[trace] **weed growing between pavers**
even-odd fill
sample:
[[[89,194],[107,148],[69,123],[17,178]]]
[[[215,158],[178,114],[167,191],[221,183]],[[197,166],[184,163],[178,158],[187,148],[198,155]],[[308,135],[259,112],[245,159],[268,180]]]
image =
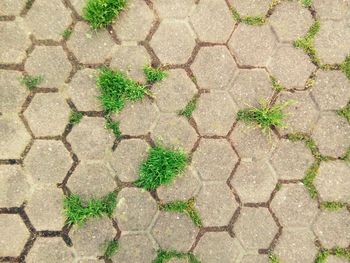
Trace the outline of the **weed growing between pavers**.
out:
[[[114,121],[109,117],[105,118],[107,119],[106,124],[106,128],[112,131],[116,138],[116,139],[120,139],[121,138],[120,123],[119,121]]]
[[[244,23],[248,25],[263,25],[266,21],[266,20],[265,16],[241,16],[235,8],[232,8],[232,14],[235,21],[239,23]]]
[[[269,257],[269,263],[281,263],[278,259],[276,255],[272,254],[270,254]]]
[[[340,157],[340,159],[345,161],[350,162],[350,147],[349,147],[344,155]]]
[[[148,154],[148,158],[141,164],[139,172],[139,179],[135,183],[136,186],[143,188],[147,190],[153,190],[162,185],[171,183],[175,178],[177,176],[183,172],[185,168],[188,163],[188,158],[185,152],[181,150],[175,150],[158,145],[150,149]]]
[[[300,0],[301,4],[305,7],[307,7],[305,8],[311,7],[312,3],[312,0]]]
[[[350,80],[350,55],[348,55],[345,60],[340,66],[341,70],[343,71],[349,80]]]
[[[273,89],[279,92],[283,91],[284,89],[285,91],[285,87],[281,84],[279,80],[277,80],[274,76],[273,78],[271,75],[270,80],[272,84]]]
[[[33,76],[27,75],[20,79],[20,83],[23,85],[25,85],[30,91],[34,89],[44,80],[43,76]]]
[[[350,261],[350,251],[349,249],[336,247],[337,248],[329,249],[321,249],[316,257],[315,261],[313,262],[318,263],[325,263],[327,259],[330,255],[333,255],[339,258],[346,259],[344,260]]]
[[[63,38],[63,39],[68,40],[68,39],[73,32],[73,30],[69,28],[68,28],[64,30],[61,34]]]
[[[105,247],[104,257],[107,259],[111,259],[117,252],[119,247],[119,244],[117,240],[113,240],[106,242]]]
[[[336,211],[345,207],[346,205],[345,203],[339,202],[333,202],[327,201],[329,202],[322,202],[321,204],[321,208],[327,210],[332,211]]]
[[[350,100],[347,105],[344,108],[337,110],[337,114],[342,117],[346,118],[350,125]]]
[[[179,252],[172,250],[168,251],[164,250],[159,250],[157,255],[156,259],[153,260],[152,263],[164,263],[168,262],[172,259],[174,258],[179,259],[186,259],[187,257],[188,263],[200,263],[202,262],[193,255],[195,254],[189,253]]]
[[[171,212],[185,213],[187,215],[191,218],[193,222],[197,227],[201,227],[202,225],[202,221],[199,214],[196,210],[194,206],[195,206],[195,200],[196,199],[192,198],[186,201],[175,201],[164,204],[160,204],[159,206],[160,210]]]
[[[75,111],[71,111],[69,118],[69,123],[73,125],[76,124],[78,124],[81,120],[83,118],[83,114],[79,112]]]
[[[143,69],[144,75],[145,73],[147,83],[149,84],[153,84],[162,80],[166,77],[167,77],[168,73],[165,71],[159,68],[154,68],[150,66],[146,65]]]
[[[112,23],[114,19],[116,19],[121,11],[126,7],[127,0],[88,0],[85,7],[83,9],[83,18],[88,21],[93,29],[97,29],[99,28],[106,27]]]
[[[193,115],[192,114],[196,108],[197,106],[197,102],[198,100],[196,96],[195,98],[191,99],[187,104],[184,109],[180,110],[178,114],[182,116],[184,116],[188,118],[189,118]]]

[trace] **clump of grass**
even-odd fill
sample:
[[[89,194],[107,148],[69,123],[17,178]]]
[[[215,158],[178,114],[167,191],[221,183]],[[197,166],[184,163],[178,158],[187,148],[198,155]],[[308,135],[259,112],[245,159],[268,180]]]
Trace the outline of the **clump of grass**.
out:
[[[173,250],[168,251],[164,250],[159,250],[157,255],[156,259],[153,260],[152,263],[165,263],[169,261],[174,258],[181,259],[185,259],[187,258],[189,263],[200,263],[202,262],[198,259],[191,253],[178,252]]]
[[[337,114],[342,117],[346,118],[350,125],[350,100],[347,105],[344,108],[337,110]]]
[[[196,199],[192,198],[186,201],[176,201],[160,205],[160,209],[166,211],[171,212],[175,212],[184,213],[190,217],[195,225],[199,227],[203,226],[202,225],[202,221],[198,213],[195,208],[195,200]]]
[[[315,261],[313,262],[318,263],[324,263],[329,255],[330,255],[329,251],[325,250],[321,250],[316,257]]]
[[[174,150],[161,146],[157,146],[150,149],[147,159],[141,164],[139,174],[139,179],[135,183],[136,186],[149,190],[155,189],[163,184],[168,184],[178,175],[183,172],[188,162],[188,157],[183,151],[179,150]]]
[[[303,6],[303,7],[307,8],[311,6],[312,4],[312,0],[300,0],[300,1]]]
[[[258,16],[241,16],[235,8],[232,8],[232,14],[235,21],[239,23],[244,23],[248,25],[263,25],[266,21],[266,20],[265,16],[260,15]]]
[[[318,194],[317,190],[313,183],[318,173],[318,170],[320,165],[320,161],[316,160],[308,169],[305,176],[302,181],[308,191],[312,199],[317,198]]]
[[[269,263],[281,263],[278,259],[276,255],[272,254],[270,254],[269,257]]]
[[[81,120],[83,118],[83,114],[80,112],[75,111],[71,111],[69,118],[69,123],[73,125],[76,124],[78,124]]]
[[[115,136],[117,138],[115,139],[120,139],[122,134],[121,133],[120,126],[120,122],[118,121],[114,121],[110,118],[108,116],[106,123],[106,128],[111,130]]]
[[[322,155],[319,150],[314,140],[309,136],[305,134],[301,133],[296,133],[292,134],[288,134],[288,139],[294,142],[297,141],[302,141],[304,142],[306,147],[310,150],[312,154],[317,160],[322,161],[326,161],[328,158]]]
[[[168,73],[165,71],[159,68],[155,68],[146,65],[143,69],[145,76],[146,74],[146,79],[148,84],[152,84],[158,82],[162,80],[166,77],[167,77]]]
[[[64,30],[61,34],[63,38],[63,39],[67,40],[71,35],[73,31],[71,28],[68,28]]]
[[[193,115],[192,114],[196,108],[197,104],[197,100],[199,100],[195,97],[196,98],[191,99],[185,107],[185,108],[179,111],[179,115],[184,116],[188,118],[189,118]]]
[[[80,196],[76,194],[68,195],[70,196],[65,197],[63,205],[64,206],[64,210],[66,217],[66,224],[71,225],[75,224],[82,225],[86,222],[87,219],[95,217],[100,217],[105,214],[111,216],[116,206],[116,197],[114,193],[109,193],[108,195],[100,199],[93,198],[86,202],[83,202]]]
[[[346,204],[341,202],[322,202],[321,204],[321,208],[324,209],[332,211],[336,211],[346,206]]]
[[[337,247],[334,250],[335,257],[336,256],[342,258],[344,258],[348,260],[349,262],[350,260],[350,249],[343,248]]]
[[[104,257],[107,259],[111,259],[113,255],[115,255],[118,250],[119,246],[119,244],[117,240],[113,240],[106,242],[105,247]]]
[[[126,7],[127,0],[88,0],[85,7],[83,9],[83,18],[88,21],[93,29],[97,29],[99,28],[106,27],[112,23],[114,19],[118,17],[119,13]]]
[[[279,80],[275,79],[277,78],[271,76],[270,79],[274,90],[275,90],[279,92],[285,90],[285,87],[281,84]]]
[[[350,81],[350,55],[348,55],[345,60],[340,66],[340,68],[345,74]]]
[[[33,76],[27,75],[20,79],[20,82],[21,84],[26,86],[30,91],[34,89],[44,80],[43,76],[37,75],[39,76]]]

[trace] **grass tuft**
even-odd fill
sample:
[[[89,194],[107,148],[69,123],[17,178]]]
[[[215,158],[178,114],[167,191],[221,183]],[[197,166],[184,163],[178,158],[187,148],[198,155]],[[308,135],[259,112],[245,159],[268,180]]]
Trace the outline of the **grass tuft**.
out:
[[[350,100],[347,105],[343,108],[339,110],[337,110],[337,114],[342,117],[346,118],[350,125]]]
[[[338,257],[346,259],[349,261],[350,261],[350,249],[343,248],[337,247],[334,250],[334,254]]]
[[[182,151],[178,150],[174,150],[161,146],[157,146],[150,149],[147,159],[141,164],[139,174],[139,179],[135,183],[136,186],[149,190],[155,189],[163,184],[168,184],[173,181],[176,176],[183,172],[188,162],[188,158],[186,154]]]
[[[271,76],[270,78],[272,85],[273,89],[279,92],[285,90],[285,87],[281,84],[279,80],[278,80],[274,77]]]
[[[115,139],[120,139],[122,134],[120,128],[120,122],[118,121],[114,121],[109,117],[105,118],[107,119],[106,124],[106,128],[111,130],[115,136],[117,138]]]
[[[78,124],[81,120],[83,118],[83,114],[80,112],[75,111],[71,111],[69,118],[69,123],[73,125],[76,124]]]
[[[97,29],[99,28],[106,27],[112,23],[114,19],[118,17],[119,13],[126,7],[127,0],[88,0],[85,7],[83,9],[83,18],[88,21],[93,29]]]
[[[345,74],[350,81],[350,55],[348,55],[345,60],[340,66],[340,68]]]
[[[318,263],[324,263],[329,255],[330,255],[329,251],[325,250],[321,250],[316,257],[315,261],[313,262]]]
[[[69,28],[68,28],[64,30],[61,34],[64,40],[68,40],[68,39],[71,35],[73,32],[73,30]]]
[[[166,71],[162,70],[159,68],[155,68],[146,65],[143,69],[145,76],[146,74],[146,79],[148,84],[152,84],[158,82],[162,80],[166,77],[167,77],[168,73]]]
[[[308,191],[312,199],[317,198],[318,194],[317,190],[313,183],[318,173],[319,165],[320,165],[320,161],[316,160],[308,169],[306,172],[306,176],[302,179],[304,180],[302,181]]]
[[[256,25],[254,26],[263,25],[266,21],[266,20],[265,16],[260,15],[258,16],[241,16],[235,8],[232,8],[232,14],[235,21],[239,23],[243,23],[249,25]]]
[[[339,202],[322,202],[321,204],[321,208],[327,210],[332,211],[336,211],[340,209],[345,207],[346,205],[345,203]]]
[[[188,118],[189,118],[193,115],[192,114],[196,108],[197,106],[197,100],[199,99],[195,98],[192,98],[194,99],[191,99],[185,107],[184,109],[180,110],[178,114],[182,116],[184,116]]]
[[[23,85],[25,85],[30,91],[34,89],[44,80],[43,76],[33,76],[27,75],[20,79],[20,83]]]
[[[191,253],[178,252],[173,250],[168,251],[164,250],[159,250],[157,256],[152,262],[153,263],[165,263],[169,261],[174,258],[181,259],[188,259],[188,263],[200,263],[202,262],[198,259]]]
[[[312,0],[300,0],[300,1],[303,6],[303,7],[307,8],[311,6],[312,4]]]
[[[272,254],[270,254],[269,257],[269,263],[281,263],[278,259],[276,255]]]
[[[106,241],[105,248],[104,257],[107,259],[111,259],[113,255],[115,255],[118,250],[119,246],[119,245],[118,241],[114,240],[112,240],[107,242]]]

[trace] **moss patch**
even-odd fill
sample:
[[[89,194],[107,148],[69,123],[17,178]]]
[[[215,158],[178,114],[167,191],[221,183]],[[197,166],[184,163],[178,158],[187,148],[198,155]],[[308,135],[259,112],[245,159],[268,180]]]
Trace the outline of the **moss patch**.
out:
[[[63,38],[63,39],[68,40],[68,39],[71,35],[73,32],[73,30],[69,28],[68,28],[64,30],[61,34]]]
[[[187,259],[189,263],[200,263],[202,262],[198,259],[191,253],[178,252],[173,250],[169,251],[163,250],[159,250],[157,255],[156,259],[153,260],[152,263],[164,263],[168,262],[172,259],[174,258],[181,259]]]
[[[192,99],[187,103],[187,104],[184,109],[180,110],[178,114],[182,116],[184,116],[188,118],[189,118],[193,115],[192,114],[196,108],[197,107],[197,103],[198,99],[196,97]]]
[[[348,261],[350,261],[350,250],[345,248],[342,248],[336,247],[332,249],[321,249],[317,256],[315,260],[315,263],[325,263],[327,259],[330,255],[333,255],[340,258],[345,259]]]
[[[112,240],[107,242],[106,241],[105,248],[104,257],[107,259],[111,259],[113,255],[115,255],[117,253],[119,246],[119,245],[118,241],[114,240]]]
[[[27,75],[20,79],[20,83],[28,88],[29,91],[33,90],[44,80],[43,76],[33,76]]]
[[[235,21],[239,23],[243,23],[249,25],[263,25],[266,21],[265,15],[264,17],[263,15],[257,16],[241,16],[235,8],[232,8],[232,14]]]
[[[269,257],[269,263],[281,263],[278,259],[276,255],[272,254],[270,254]]]
[[[301,4],[305,7],[307,7],[305,8],[311,7],[312,3],[312,0],[300,0]]]
[[[166,77],[167,77],[168,73],[165,71],[159,68],[154,68],[150,66],[145,66],[143,69],[144,75],[145,73],[146,79],[148,84],[153,84],[162,80]]]
[[[322,202],[321,204],[321,208],[327,210],[332,211],[336,211],[340,209],[345,207],[346,205],[345,203],[337,202]]]
[[[71,111],[69,118],[69,123],[73,125],[76,124],[78,124],[81,120],[83,118],[83,114],[80,112],[75,111]]]

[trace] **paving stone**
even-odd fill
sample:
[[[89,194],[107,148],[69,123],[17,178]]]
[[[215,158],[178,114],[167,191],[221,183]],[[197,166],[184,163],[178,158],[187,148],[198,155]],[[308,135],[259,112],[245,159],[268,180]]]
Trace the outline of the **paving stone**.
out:
[[[132,234],[130,235],[122,235],[119,241],[119,248],[116,254],[112,258],[113,262],[123,263],[127,263],[131,262],[136,263],[152,262],[152,261],[156,256],[156,250],[152,247],[152,243],[147,235],[141,234]]]
[[[263,159],[269,158],[278,141],[276,136],[272,132],[269,134],[265,134],[257,127],[247,124],[243,122],[238,122],[235,127],[231,134],[230,138],[234,146],[238,153],[241,158],[251,158],[254,160]]]
[[[85,6],[85,0],[70,0],[70,2],[74,8],[75,10],[78,14],[78,15],[83,16],[83,10]]]
[[[245,255],[241,261],[241,263],[269,263],[269,260],[268,255],[258,254],[260,255]]]
[[[73,251],[66,245],[61,237],[57,237],[43,238],[40,237],[35,240],[33,247],[30,250],[26,258],[26,262],[30,263],[47,262],[53,263],[68,262],[73,262],[74,258]]]
[[[234,32],[229,40],[228,45],[231,50],[237,59],[237,63],[241,65],[259,66],[264,67],[266,66],[269,59],[272,55],[277,45],[277,40],[271,29],[269,25],[257,26],[259,27],[242,24],[240,24]]]
[[[224,226],[228,225],[234,213],[238,206],[233,194],[225,182],[210,182],[212,183],[205,182],[199,193],[196,198],[196,208],[198,211],[205,227],[216,226]]]
[[[149,55],[144,47],[139,45],[137,46],[133,46],[117,45],[112,55],[112,59],[110,65],[112,69],[121,71],[123,72],[133,79],[140,82],[145,82],[146,79],[143,70],[144,66],[151,64],[151,59]]]
[[[336,21],[332,21],[323,21],[322,25],[319,32],[315,37],[315,47],[319,56],[323,63],[342,63],[346,57],[349,53],[350,47],[350,28],[346,20]]]
[[[271,2],[270,0],[250,0],[246,1],[234,0],[228,0],[228,1],[231,5],[231,6],[237,10],[241,16],[264,16],[267,12],[269,8],[269,6]]]
[[[333,255],[329,255],[331,256],[328,256],[325,262],[328,263],[348,263],[348,260],[344,258],[338,257]]]
[[[101,263],[102,261],[102,259],[94,259],[88,258],[84,259],[86,258],[82,259],[80,258],[79,260],[78,258],[76,262],[79,263]]]
[[[69,119],[70,109],[66,101],[57,93],[44,93],[40,94],[36,94],[28,107],[24,113],[24,115],[31,129],[35,136],[56,136],[61,135],[64,131]]]
[[[26,2],[25,0],[4,0],[0,2],[0,15],[3,16],[19,15],[21,11],[24,7]]]
[[[308,9],[303,7],[299,2],[295,1],[288,1],[277,5],[273,13],[269,19],[269,21],[276,33],[280,41],[287,41],[291,42],[295,40],[300,37],[303,37],[314,22],[314,21]]]
[[[162,19],[170,18],[181,19],[187,18],[191,11],[195,6],[195,1],[193,0],[181,0],[175,1],[161,0],[157,0],[153,3],[155,7],[155,8],[158,12],[159,17]]]
[[[92,197],[101,198],[105,196],[109,193],[115,190],[117,186],[114,180],[113,175],[106,165],[106,164],[100,161],[81,161],[70,177],[67,185],[70,190],[75,194],[79,194],[83,199],[88,200]]]
[[[165,145],[170,147],[175,146],[188,152],[192,149],[194,145],[198,138],[198,136],[196,132],[185,117],[180,116],[176,114],[170,114],[162,113],[151,135],[153,140],[157,142],[158,141]]]
[[[314,244],[315,240],[314,234],[308,229],[303,228],[299,229],[288,228],[284,228],[281,236],[277,242],[277,244],[274,250],[274,254],[276,254],[278,259],[282,262],[298,263],[301,262],[309,263],[313,263],[317,255],[318,251]]]
[[[349,213],[345,208],[337,211],[324,211],[320,213],[313,227],[314,231],[316,235],[319,239],[324,247],[330,249],[336,247],[347,247],[350,242],[350,218]]]
[[[0,152],[0,159],[18,159],[21,157],[21,153],[23,152],[30,141],[30,137],[31,138],[21,120],[21,119],[15,116],[10,116],[0,115],[0,149],[2,149]]]
[[[229,91],[234,100],[241,109],[249,107],[255,107],[259,106],[259,102],[263,99],[267,99],[271,97],[273,93],[272,85],[267,72],[263,69],[239,69],[238,73],[229,85]]]
[[[53,231],[57,231],[61,230],[64,225],[65,220],[64,216],[62,202],[63,204],[63,195],[62,190],[57,188],[56,186],[47,185],[43,185],[34,189],[34,190],[29,200],[25,210],[29,218],[35,229],[39,231],[48,230]]]
[[[275,177],[274,172],[271,167],[266,160],[261,160],[249,162],[245,161],[241,162],[236,171],[231,181],[231,184],[241,198],[242,202],[247,203],[252,203],[267,202],[270,196],[276,185],[277,181]]]
[[[295,88],[304,88],[307,80],[311,74],[315,69],[315,65],[312,64],[308,56],[304,52],[303,50],[294,48],[294,47],[288,45],[284,45],[279,47],[276,52],[272,57],[267,66],[270,71],[271,71],[272,75],[278,79],[282,85],[288,89]]]
[[[194,153],[192,159],[192,164],[196,169],[203,180],[208,181],[212,181],[219,180],[226,181],[229,177],[233,169],[238,161],[238,157],[227,140],[223,139],[202,139],[197,149]]]
[[[110,241],[115,238],[116,231],[113,227],[112,221],[107,217],[103,217],[101,218],[97,218],[89,219],[83,226],[79,226],[75,225],[69,233],[73,244],[73,248],[75,249],[77,256],[83,257],[95,257],[95,258],[104,254],[102,247],[108,241]],[[85,263],[87,261],[82,261]]]
[[[271,215],[267,208],[261,208],[263,207],[256,208],[248,207],[244,207],[241,211],[240,215],[237,221],[233,226],[233,230],[237,237],[241,242],[246,249],[255,249],[268,248],[272,240],[277,233],[278,232],[278,228]]]
[[[350,126],[346,119],[337,115],[336,113],[332,112],[324,112],[321,116],[314,130],[313,129],[312,137],[315,141],[322,155],[336,156],[343,156],[350,144]]]
[[[182,64],[186,63],[189,58],[196,43],[194,34],[191,30],[190,26],[185,21],[177,20],[165,20],[161,22],[159,27],[153,36],[150,42],[151,46],[162,63],[167,64]]]
[[[311,198],[305,187],[300,182],[299,184],[283,185],[281,189],[276,194],[273,199],[271,203],[271,208],[278,218],[282,226],[295,227],[308,227],[313,221],[318,211],[317,207],[317,201]]]
[[[134,136],[147,134],[149,132],[153,129],[159,117],[159,111],[156,105],[152,103],[150,99],[146,99],[133,103],[128,103],[122,111],[117,117],[120,122],[120,129],[123,134],[130,135]]]
[[[315,86],[312,90],[312,94],[321,110],[337,110],[341,108],[345,107],[350,99],[350,81],[346,77],[344,73],[340,71],[318,71],[317,74]]]
[[[198,3],[196,8],[191,15],[190,20],[198,36],[199,40],[204,42],[221,43],[225,43],[229,37],[233,29],[234,25],[234,21],[227,5],[224,0],[219,0],[215,1],[209,0],[203,0]]]
[[[350,203],[350,191],[349,193],[350,185],[350,166],[343,161],[337,160],[338,161],[326,162],[322,162],[318,171],[318,174],[314,182],[315,185],[319,193],[321,198],[325,201],[345,202]]]
[[[156,102],[160,110],[163,112],[177,113],[181,110],[185,108],[187,104],[193,97],[197,93],[196,87],[183,69],[174,69],[168,71],[168,75],[165,79],[158,83],[153,86],[152,91],[156,99]]]
[[[22,220],[18,214],[0,214],[0,237],[1,235],[0,244],[1,249],[0,252],[0,257],[15,257],[19,256],[27,241],[29,237],[29,233],[25,225]]]
[[[26,50],[30,45],[29,36],[23,27],[23,24],[16,21],[0,21],[0,51],[1,49],[0,58],[0,63],[6,64],[17,63],[21,63],[24,58],[25,58],[26,54]]]
[[[75,55],[80,62],[85,64],[102,63],[111,56],[111,51],[114,45],[115,45],[106,29],[102,29],[93,31],[87,23],[83,22],[78,22],[75,26],[72,34],[67,42],[68,47]]]
[[[97,86],[96,85],[96,80],[97,74],[96,70],[91,69],[87,68],[79,71],[76,73],[69,84],[68,92],[70,97],[72,101],[79,111],[101,111],[102,107],[98,97],[100,94]]]
[[[203,89],[226,89],[235,72],[237,71],[237,66],[231,55],[226,47],[222,46],[214,46],[212,47],[202,47],[199,51],[191,67],[198,85]]]
[[[197,174],[197,171],[192,167],[188,167],[183,175],[176,177],[172,183],[168,185],[163,185],[157,188],[158,197],[164,202],[170,202],[178,200],[186,201],[197,194],[201,186],[201,183]]]
[[[279,179],[286,180],[301,180],[305,175],[307,170],[312,164],[314,160],[310,150],[306,147],[304,142],[293,142],[289,140],[285,139],[281,139],[279,143],[277,148],[272,155],[271,162],[277,174]]]
[[[105,127],[105,121],[103,118],[91,117],[84,117],[81,122],[75,125],[72,130],[67,137],[67,140],[71,145],[73,149],[73,152],[77,154],[79,158],[84,159],[89,159],[98,160],[102,159],[110,152],[113,145],[114,139],[113,135]]]
[[[334,20],[338,19],[342,19],[347,14],[347,10],[349,10],[350,6],[348,1],[346,0],[313,0],[313,5],[316,11],[318,16],[323,20],[328,19],[334,19]]]
[[[237,240],[232,238],[227,232],[209,232],[204,234],[201,238],[194,251],[194,253],[202,262],[213,263],[221,262],[224,263],[228,263],[235,262],[242,250],[242,249]]]
[[[238,110],[236,105],[232,100],[228,93],[224,92],[213,92],[209,93],[202,94],[198,102],[197,109],[193,112],[193,116],[196,121],[200,135],[218,135],[225,136],[229,131],[235,119],[236,114]]]
[[[119,228],[123,231],[128,231],[145,230],[150,226],[151,222],[157,211],[157,206],[156,202],[149,193],[140,189],[134,188],[123,188],[118,195],[117,206],[115,212],[115,219],[117,220]]]
[[[0,95],[1,93],[0,102],[0,112],[5,113],[12,113],[19,112],[26,98],[29,93],[24,87],[20,85],[20,81],[19,80],[22,76],[21,72],[9,70],[0,70]]]
[[[195,226],[190,218],[186,215],[182,213],[160,212],[160,213],[151,233],[158,243],[162,249],[167,250],[188,251],[194,242],[197,235],[198,234],[198,230]]]
[[[43,87],[59,88],[63,85],[64,81],[68,78],[72,67],[67,58],[67,57],[61,46],[36,46],[33,52],[29,56],[25,64],[25,71],[30,75],[43,76],[43,82],[37,86]]]
[[[132,182],[138,179],[139,168],[142,162],[147,158],[149,146],[145,141],[138,139],[130,139],[126,140],[123,140],[119,143],[110,160],[110,164],[115,171],[119,179],[124,182]]]
[[[145,39],[148,34],[151,27],[154,19],[154,15],[147,5],[143,0],[132,0],[128,2],[128,6],[119,16],[117,22],[113,26],[119,39],[123,41],[141,41]]]
[[[2,165],[0,168],[0,207],[17,207],[21,206],[24,201],[26,201],[29,196],[30,192],[30,185],[27,178],[24,174],[22,168],[18,165]]]
[[[37,39],[41,40],[50,39],[58,41],[62,38],[62,33],[72,22],[70,11],[64,5],[62,1],[56,1],[36,0],[31,7],[25,18],[26,25],[27,25],[31,32]]]

